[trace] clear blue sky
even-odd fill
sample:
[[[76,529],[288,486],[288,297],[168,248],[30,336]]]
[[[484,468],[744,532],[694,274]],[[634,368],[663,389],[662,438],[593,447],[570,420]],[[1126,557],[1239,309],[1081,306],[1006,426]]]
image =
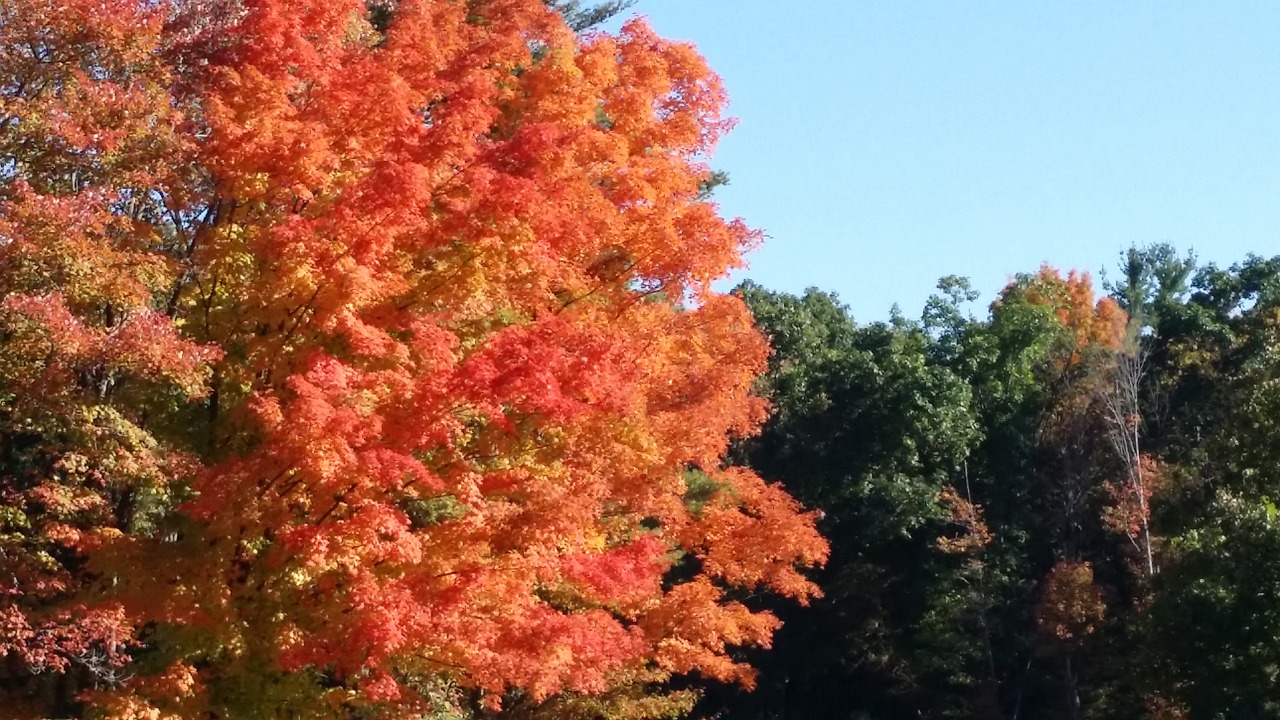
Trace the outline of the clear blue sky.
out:
[[[744,274],[769,287],[798,293],[809,285],[836,291],[860,321],[884,319],[894,302],[915,318],[940,275],[971,276],[985,303],[1015,272],[1035,270],[1042,262],[1092,271],[1114,266],[1120,252],[1133,243],[1168,242],[1225,265],[1249,253],[1280,254],[1280,2],[1240,2],[896,0],[640,0],[627,14],[643,14],[664,37],[693,41],[725,80],[739,126],[720,146],[713,165],[730,173],[732,185],[717,192],[723,214],[741,217],[770,236]]]

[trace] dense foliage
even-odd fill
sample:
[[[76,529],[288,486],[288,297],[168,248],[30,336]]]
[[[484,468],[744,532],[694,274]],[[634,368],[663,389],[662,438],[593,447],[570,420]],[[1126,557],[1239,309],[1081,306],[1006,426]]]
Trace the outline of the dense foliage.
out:
[[[1252,720],[1280,715],[1280,258],[1205,267],[1165,246],[1131,250],[1100,296],[1086,274],[1045,268],[1015,278],[979,317],[967,282],[946,277],[920,318],[859,325],[832,296],[812,289],[799,298],[746,283],[729,295],[712,288],[760,237],[709,200],[726,176],[705,164],[728,123],[721,83],[690,46],[661,39],[638,20],[611,34],[591,30],[629,5],[629,0],[0,0],[0,715],[6,718],[651,720],[659,718]]]
[[[817,591],[799,570],[822,561],[827,547],[793,499],[748,470],[724,465],[728,440],[756,429],[765,407],[749,393],[768,351],[740,300],[710,290],[757,237],[740,222],[723,220],[706,198],[707,154],[726,127],[722,86],[690,46],[660,40],[640,21],[613,35],[575,33],[621,7],[523,0],[473,2],[417,0],[5,0],[0,6],[0,643],[0,706],[5,717],[208,718],[364,718],[536,711],[549,700],[649,718],[688,707],[690,694],[647,690],[675,673],[751,683],[752,669],[728,655],[730,646],[767,645],[777,619],[740,599],[762,589],[804,601]]]
[[[857,324],[833,296],[813,290],[798,298],[747,284],[738,289],[775,350],[759,389],[776,407],[761,436],[741,442],[733,453],[825,513],[819,525],[832,542],[831,562],[816,576],[826,595],[810,609],[777,608],[785,621],[772,652],[752,657],[762,665],[757,692],[711,690],[698,712],[709,718],[1134,718],[1210,720],[1280,718],[1280,532],[1276,501],[1280,480],[1280,259],[1251,258],[1228,269],[1204,266],[1160,246],[1128,252],[1107,297],[1095,297],[1087,276],[1045,268],[1012,281],[981,318],[965,311],[977,297],[960,278],[946,278],[918,321]]]

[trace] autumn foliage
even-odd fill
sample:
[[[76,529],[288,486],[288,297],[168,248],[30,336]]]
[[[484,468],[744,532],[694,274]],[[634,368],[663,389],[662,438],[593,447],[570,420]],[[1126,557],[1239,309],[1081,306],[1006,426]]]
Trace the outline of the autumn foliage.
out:
[[[1113,298],[1104,296],[1095,300],[1091,279],[1088,273],[1070,270],[1065,277],[1056,269],[1046,265],[1028,282],[1024,297],[1029,304],[1050,308],[1063,326],[1069,330],[1075,348],[1067,361],[1071,366],[1081,361],[1081,351],[1091,346],[1118,348],[1123,341],[1128,317]]]
[[[758,236],[705,201],[706,157],[727,126],[722,86],[690,46],[664,41],[636,21],[614,36],[577,37],[542,0],[472,2],[313,0],[11,0],[0,5],[0,487],[0,699],[31,715],[80,708],[119,718],[274,716],[275,707],[302,716],[400,717],[434,708],[445,686],[494,708],[513,692],[535,700],[690,672],[749,683],[751,670],[727,654],[732,645],[767,645],[776,620],[735,600],[739,589],[767,589],[802,600],[817,592],[799,571],[825,559],[825,545],[792,498],[748,471],[722,466],[729,440],[755,431],[765,408],[749,392],[768,352],[741,302],[710,290]],[[686,474],[695,468],[716,482],[714,497],[696,507],[686,501]]]
[[[1037,623],[1041,632],[1054,640],[1065,643],[1078,643],[1093,633],[1104,616],[1106,608],[1100,588],[1095,584],[1093,569],[1090,563],[1081,561],[1061,560],[1055,564],[1042,584],[1040,600],[1036,612]]]
[[[937,545],[942,552],[958,555],[967,555],[981,552],[991,541],[993,536],[982,517],[982,508],[958,494],[956,490],[947,486],[939,495],[938,501],[949,513],[951,522],[960,531],[954,536],[949,535],[938,538]]]
[[[1164,469],[1156,458],[1143,453],[1139,460],[1139,472],[1144,481],[1140,488],[1125,480],[1118,480],[1106,483],[1105,488],[1108,504],[1102,515],[1102,519],[1107,528],[1116,533],[1132,537],[1138,537],[1144,525],[1149,519],[1152,496],[1159,493],[1165,483]]]

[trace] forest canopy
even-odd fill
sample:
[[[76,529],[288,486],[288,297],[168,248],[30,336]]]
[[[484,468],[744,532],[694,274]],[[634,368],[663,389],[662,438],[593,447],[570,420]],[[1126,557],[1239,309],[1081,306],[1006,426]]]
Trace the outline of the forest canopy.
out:
[[[1274,559],[1280,534],[1275,501],[1280,481],[1276,422],[1280,304],[1280,260],[1255,257],[1224,269],[1160,245],[1127,251],[1097,293],[1088,275],[1049,268],[1017,276],[981,314],[975,314],[977,295],[962,278],[944,278],[919,319],[857,324],[833,295],[813,289],[798,297],[748,283],[737,289],[775,350],[760,389],[776,408],[760,435],[738,443],[732,454],[824,514],[819,526],[831,543],[831,561],[814,577],[826,595],[811,608],[778,607],[784,624],[772,652],[752,656],[761,664],[760,687],[754,694],[713,690],[704,704],[707,718],[727,709],[733,718],[1280,718],[1280,584]]]

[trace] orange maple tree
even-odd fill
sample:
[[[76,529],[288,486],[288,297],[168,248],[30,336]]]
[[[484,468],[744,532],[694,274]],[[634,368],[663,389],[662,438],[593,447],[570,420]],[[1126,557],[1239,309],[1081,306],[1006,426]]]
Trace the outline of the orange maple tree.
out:
[[[1025,292],[1027,303],[1051,308],[1062,325],[1070,331],[1076,350],[1067,362],[1074,364],[1080,361],[1079,351],[1092,345],[1115,349],[1123,342],[1128,316],[1113,298],[1105,296],[1095,300],[1090,275],[1071,269],[1065,278],[1056,268],[1046,265],[1028,282]]]
[[[721,84],[690,46],[662,40],[640,21],[613,35],[576,36],[543,0],[174,0],[10,0],[0,12],[0,239],[0,532],[0,572],[14,578],[0,598],[0,699],[28,714],[77,709],[111,717],[404,716],[438,709],[446,685],[494,708],[514,693],[536,700],[691,672],[750,683],[751,670],[727,654],[730,645],[767,645],[777,620],[734,599],[739,589],[767,589],[803,600],[817,591],[799,572],[826,557],[810,516],[780,489],[722,461],[729,440],[755,430],[765,408],[749,391],[768,351],[741,303],[710,288],[759,237],[704,199],[708,154],[727,127]],[[686,475],[697,470],[719,488],[706,503],[686,503]]]

